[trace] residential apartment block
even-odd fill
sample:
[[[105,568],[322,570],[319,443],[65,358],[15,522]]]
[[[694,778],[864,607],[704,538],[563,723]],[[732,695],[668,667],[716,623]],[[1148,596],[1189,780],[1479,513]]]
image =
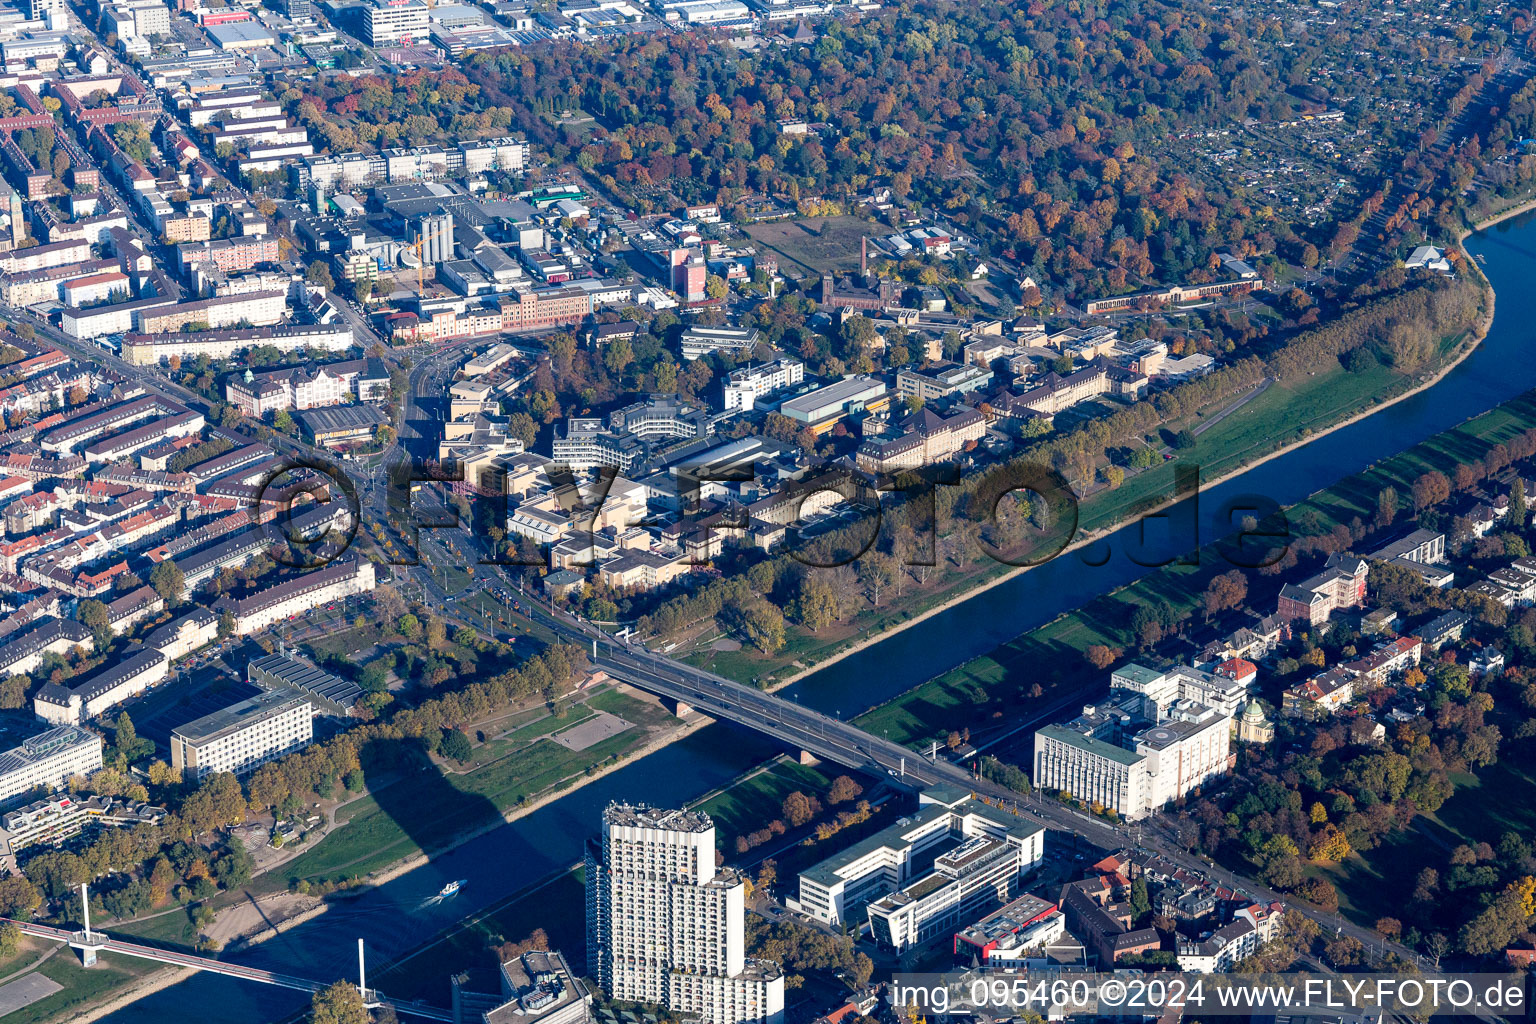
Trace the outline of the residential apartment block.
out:
[[[313,569],[240,599],[223,597],[211,607],[218,614],[228,611],[234,617],[236,634],[242,636],[262,630],[286,618],[304,613],[318,606],[372,590],[375,585],[375,572],[373,562],[348,556],[317,569]]]
[[[715,829],[711,818],[702,813],[613,803],[604,811],[601,838],[588,843],[585,861],[587,900],[588,972],[612,999],[659,1004],[678,1015],[695,1017],[706,1024],[781,1024],[784,1011],[784,976],[778,964],[746,958],[744,933],[745,877],[716,866]]]
[[[170,659],[159,649],[130,643],[115,662],[107,665],[92,675],[70,685],[48,682],[38,691],[33,700],[34,713],[44,720],[60,725],[77,724],[97,717],[114,706],[142,692],[165,678],[169,673]]]
[[[30,737],[17,746],[0,754],[0,803],[5,803],[39,789],[58,790],[66,788],[72,776],[86,777],[103,766],[103,742],[100,736],[74,725],[62,725]]]

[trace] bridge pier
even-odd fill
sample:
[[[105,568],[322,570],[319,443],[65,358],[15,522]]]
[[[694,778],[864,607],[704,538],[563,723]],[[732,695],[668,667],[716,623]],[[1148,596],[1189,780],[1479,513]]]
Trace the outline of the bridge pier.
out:
[[[692,706],[676,698],[664,696],[660,698],[663,706],[669,713],[679,718],[683,718],[693,713]]]
[[[106,938],[98,933],[86,937],[80,933],[76,933],[69,942],[70,947],[78,952],[83,966],[88,968],[96,965],[98,960],[98,953],[106,945]]]
[[[821,764],[821,759],[807,750],[799,750],[798,760],[800,765],[805,766],[815,766]]]

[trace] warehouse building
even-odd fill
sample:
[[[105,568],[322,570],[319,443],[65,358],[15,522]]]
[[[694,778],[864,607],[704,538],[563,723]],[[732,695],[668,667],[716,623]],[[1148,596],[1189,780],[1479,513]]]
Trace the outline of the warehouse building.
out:
[[[309,664],[281,654],[273,654],[248,662],[247,667],[247,681],[265,690],[303,694],[315,706],[315,712],[341,716],[349,715],[364,691],[354,682],[342,679]]]

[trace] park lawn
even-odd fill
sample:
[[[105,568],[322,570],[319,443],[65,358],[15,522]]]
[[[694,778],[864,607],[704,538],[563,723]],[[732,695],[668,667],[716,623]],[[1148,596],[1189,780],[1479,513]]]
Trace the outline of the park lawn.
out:
[[[861,237],[888,234],[890,229],[880,223],[853,216],[839,216],[827,218],[801,218],[793,220],[749,225],[745,230],[750,236],[788,261],[816,275],[857,270],[860,264]]]
[[[814,795],[824,803],[832,778],[818,769],[781,758],[765,770],[734,783],[695,808],[709,813],[717,828],[717,848],[730,851],[737,837],[765,827],[768,822],[782,818],[782,805],[785,797],[796,791]]]
[[[905,744],[943,738],[949,729],[970,724],[974,739],[983,738],[975,724],[991,716],[1014,720],[1034,706],[1048,706],[1055,695],[1102,680],[1102,674],[1089,668],[1081,653],[1094,643],[1131,650],[1135,645],[1128,626],[1137,605],[1166,603],[1183,612],[1196,606],[1211,576],[1225,569],[1224,560],[1208,552],[1196,566],[1176,563],[1092,601],[857,718],[865,729]],[[1324,489],[1292,509],[1288,516],[1293,525],[1305,517],[1315,517],[1319,534],[1358,517],[1368,522],[1375,513],[1379,492],[1388,485],[1396,489],[1402,504],[1408,503],[1413,481],[1428,469],[1447,471],[1458,462],[1480,459],[1497,443],[1503,443],[1536,426],[1536,393],[1527,393]],[[1026,691],[1037,682],[1045,692],[1040,699],[1029,698]]]
[[[1381,916],[1399,916],[1403,896],[1413,891],[1420,867],[1441,865],[1457,845],[1485,842],[1495,846],[1506,831],[1528,836],[1536,829],[1536,767],[1532,758],[1536,742],[1523,740],[1503,743],[1499,761],[1475,773],[1453,773],[1454,793],[1435,814],[1419,814],[1409,829],[1389,835],[1379,847],[1363,854],[1357,852],[1339,864],[1316,868],[1313,872],[1333,882],[1339,892],[1341,908],[1353,919],[1368,926]],[[1425,859],[1425,846],[1439,847],[1444,855]]]
[[[1198,566],[1174,565],[1092,601],[1075,613],[1063,615],[984,655],[935,678],[854,719],[865,730],[908,745],[946,739],[949,731],[968,725],[975,741],[986,737],[976,723],[991,720],[1007,727],[1033,708],[1043,709],[1101,675],[1085,663],[1081,652],[1095,644],[1124,648],[1135,647],[1129,623],[1136,607],[1163,603],[1181,611],[1193,608],[1201,598],[1210,570]],[[1030,689],[1038,683],[1043,691],[1039,697],[1030,697]]]
[[[378,622],[368,621],[365,625],[325,635],[305,642],[304,646],[316,656],[334,655],[351,659],[353,652],[366,650],[378,644],[384,643],[399,635],[390,630],[386,631]]]
[[[6,977],[22,971],[42,959],[51,949],[57,950],[54,955],[63,955],[66,951],[59,948],[59,943],[23,935],[20,939],[16,952],[8,957],[0,958],[0,977]]]
[[[275,870],[285,879],[333,880],[362,877],[418,852],[433,852],[449,846],[455,837],[495,821],[486,814],[489,805],[503,814],[523,802],[560,788],[583,771],[590,772],[610,758],[620,758],[645,741],[646,733],[636,728],[614,736],[578,752],[548,741],[539,741],[473,771],[427,780],[414,775],[393,784],[390,801],[392,807],[433,806],[432,820],[411,822],[412,828],[430,825],[431,833],[415,837],[371,796],[348,806],[340,816],[348,822],[322,839],[314,848]],[[444,807],[441,796],[444,781],[465,798]],[[393,787],[406,787],[405,793]]]
[[[1139,510],[1168,500],[1174,494],[1175,474],[1181,466],[1199,466],[1202,481],[1206,483],[1274,451],[1280,445],[1293,443],[1401,392],[1412,382],[1408,377],[1380,364],[1354,374],[1337,364],[1327,370],[1297,381],[1273,383],[1265,392],[1197,436],[1195,446],[1178,452],[1176,459],[1130,477],[1116,491],[1098,492],[1082,503],[1081,528],[1102,528],[1129,518]],[[1232,402],[1224,401],[1166,429],[1196,428],[1204,418],[1215,414]]]
[[[475,748],[469,764],[476,770],[501,759],[528,745],[539,738],[573,726],[593,717],[593,713],[580,705],[575,705],[562,718],[546,713],[540,718],[496,735]]]
[[[643,728],[668,727],[676,725],[680,720],[666,710],[656,698],[636,695],[617,688],[608,688],[584,697],[581,702],[592,710],[608,713]]]
[[[190,907],[180,907],[174,912],[135,921],[113,925],[110,931],[126,933],[153,944],[192,949],[196,946],[199,934],[190,917]]]
[[[102,953],[95,968],[84,968],[74,951],[62,949],[38,967],[38,972],[63,986],[62,990],[29,1005],[5,1015],[5,1024],[33,1024],[72,1017],[77,1009],[93,1005],[111,995],[113,991],[157,970],[165,969],[165,965],[110,953]]]

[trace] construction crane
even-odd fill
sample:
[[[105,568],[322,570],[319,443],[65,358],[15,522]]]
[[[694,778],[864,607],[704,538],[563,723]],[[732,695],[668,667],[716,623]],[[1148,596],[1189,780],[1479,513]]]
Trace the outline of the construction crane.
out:
[[[445,235],[451,239],[452,233],[451,213],[449,225],[446,231],[440,230],[425,231],[416,242],[409,246],[410,250],[414,252],[418,259],[417,271],[418,285],[418,295],[422,294],[424,287],[424,267],[425,261],[424,252],[427,245],[438,238]]]

